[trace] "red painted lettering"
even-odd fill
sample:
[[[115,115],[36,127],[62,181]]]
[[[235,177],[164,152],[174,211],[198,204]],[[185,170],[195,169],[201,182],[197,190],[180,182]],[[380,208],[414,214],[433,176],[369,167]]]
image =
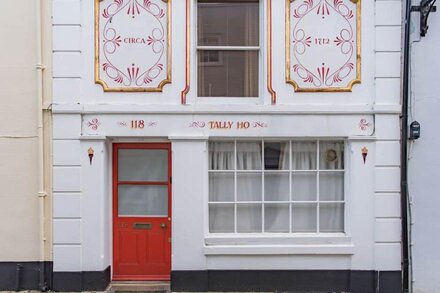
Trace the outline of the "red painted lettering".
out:
[[[248,129],[250,127],[250,123],[246,121],[244,122],[237,122],[237,128],[240,129]]]
[[[147,43],[146,39],[142,38],[141,38],[128,37],[123,39],[123,42],[127,44],[147,44]]]

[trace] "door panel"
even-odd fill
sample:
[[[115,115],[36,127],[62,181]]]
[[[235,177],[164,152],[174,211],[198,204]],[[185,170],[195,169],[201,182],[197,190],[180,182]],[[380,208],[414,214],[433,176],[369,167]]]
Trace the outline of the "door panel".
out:
[[[168,177],[168,165],[166,164],[168,157],[168,150],[158,149],[120,149],[118,159],[118,173],[120,181],[137,181],[160,182],[166,182]]]
[[[127,185],[119,185],[118,190],[118,216],[149,216],[168,217],[168,186],[152,185]]]
[[[113,149],[113,280],[166,280],[170,279],[171,261],[171,163],[170,144],[114,144]]]

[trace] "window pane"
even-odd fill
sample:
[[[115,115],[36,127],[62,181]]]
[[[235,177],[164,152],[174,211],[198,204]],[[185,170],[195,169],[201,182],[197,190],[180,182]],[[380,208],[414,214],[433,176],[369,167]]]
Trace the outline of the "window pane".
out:
[[[321,233],[344,232],[345,219],[344,212],[344,142],[319,142],[319,154],[317,142],[280,142],[274,141],[264,142],[264,149],[262,141],[228,141],[226,142],[209,142],[209,211],[209,228],[211,233],[260,233],[264,231],[268,233],[302,233]],[[319,175],[319,190],[317,190]]]
[[[265,204],[265,232],[289,232],[289,204]]]
[[[286,142],[264,142],[264,162],[265,170],[289,170],[289,144]]]
[[[234,142],[209,142],[209,170],[234,170],[235,155],[234,152]]]
[[[316,143],[312,142],[292,142],[292,170],[316,170],[317,168],[316,159],[317,161],[317,150]]]
[[[209,206],[209,229],[211,233],[223,233],[234,232],[234,204],[216,204]]]
[[[317,172],[293,172],[292,175],[292,201],[317,201]]]
[[[344,142],[320,142],[320,169],[344,169]]]
[[[266,201],[289,201],[289,173],[265,173],[264,184],[264,188],[265,192],[264,195]]]
[[[209,201],[234,201],[234,173],[209,173]]]
[[[262,170],[262,142],[237,142],[237,170]]]
[[[344,188],[344,172],[320,172],[320,201],[332,201],[343,200]]]
[[[237,173],[237,201],[262,201],[262,177],[261,173]]]
[[[344,204],[334,204],[320,204],[320,232],[344,232]]]
[[[259,46],[259,5],[258,1],[222,1],[198,1],[198,46]]]
[[[168,216],[168,186],[160,186],[150,185],[146,186],[136,185],[119,185],[118,190],[118,214],[121,216]]]
[[[119,149],[118,170],[119,181],[168,181],[168,151],[166,150],[131,149]]]
[[[293,204],[292,207],[292,232],[316,232],[317,220],[317,208],[316,204]]]
[[[237,232],[247,233],[256,232],[262,232],[262,204],[238,204],[237,207]]]
[[[205,97],[258,97],[258,72],[259,66],[258,51],[210,51],[198,50],[198,96]]]

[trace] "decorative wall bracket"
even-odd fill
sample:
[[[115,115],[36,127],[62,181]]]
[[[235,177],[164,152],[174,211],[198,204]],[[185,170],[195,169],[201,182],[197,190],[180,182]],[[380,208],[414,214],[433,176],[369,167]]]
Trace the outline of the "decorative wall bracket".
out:
[[[286,0],[286,82],[292,85],[297,92],[338,92],[351,91],[354,84],[361,82],[361,32],[361,0]]]
[[[412,6],[411,9],[412,12],[420,12],[420,35],[421,37],[425,37],[429,28],[428,23],[427,25],[428,18],[431,12],[436,12],[436,6],[434,6],[436,0],[423,0],[420,2],[420,6]]]
[[[165,84],[171,83],[171,0],[95,0],[95,82],[102,85],[105,91],[122,92],[161,92]]]

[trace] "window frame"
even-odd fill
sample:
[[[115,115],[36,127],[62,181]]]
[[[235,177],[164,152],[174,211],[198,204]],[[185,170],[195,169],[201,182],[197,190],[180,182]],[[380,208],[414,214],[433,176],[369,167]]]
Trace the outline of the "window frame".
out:
[[[290,238],[303,239],[307,239],[311,237],[318,239],[316,243],[320,243],[320,239],[334,239],[338,243],[341,239],[344,244],[350,238],[350,228],[349,216],[350,198],[348,197],[349,191],[349,160],[348,141],[343,138],[316,138],[312,139],[290,138],[279,139],[255,138],[244,139],[230,138],[223,138],[219,139],[212,139],[207,142],[207,154],[209,163],[209,142],[234,142],[234,170],[211,170],[207,164],[207,174],[208,186],[205,204],[206,219],[205,224],[205,240],[217,242],[219,239],[221,244],[223,240],[232,239],[236,243],[237,239],[246,239],[255,238],[265,243],[265,239],[271,239],[268,243],[275,239],[279,239],[283,241]],[[209,223],[209,208],[212,203],[209,198],[209,173],[228,172],[234,173],[234,202],[227,202],[234,205],[234,232],[210,232]],[[237,231],[237,204],[241,203],[244,204],[248,202],[237,201],[237,172],[259,172],[262,176],[262,200],[254,202],[262,205],[262,228],[261,232],[256,232],[250,233]],[[261,170],[238,170],[236,164],[237,142],[260,142],[263,150],[265,142],[287,142],[289,146],[289,168],[285,170],[265,170],[264,165],[264,150],[262,153],[262,166]],[[296,170],[292,169],[292,142],[315,142],[316,146],[317,164],[316,169],[308,171],[316,172],[317,196],[316,201],[296,201],[292,199],[292,175],[296,172],[304,172],[304,170]],[[319,149],[320,142],[338,142],[342,143],[344,156],[343,161],[344,169],[328,169],[332,172],[339,172],[343,173],[343,200],[339,201],[321,201],[319,197],[319,181],[320,169],[319,165],[320,147]],[[317,214],[316,232],[296,232],[292,231],[292,206],[296,203],[307,203],[316,204]],[[289,197],[288,201],[266,201],[264,195],[264,173],[289,173]],[[289,204],[289,232],[269,232],[265,231],[264,214],[264,204]],[[334,203],[343,204],[343,212],[344,226],[342,232],[319,232],[319,225],[320,203]],[[216,204],[221,204],[226,202],[213,202]]]
[[[263,61],[266,53],[264,52],[265,34],[266,30],[264,25],[265,23],[264,15],[266,15],[266,8],[265,1],[261,0],[258,0],[259,12],[258,18],[259,22],[259,42],[258,46],[198,46],[198,0],[193,0],[193,26],[194,36],[192,41],[194,49],[192,54],[194,62],[193,63],[193,78],[195,85],[195,102],[201,104],[262,104],[262,91],[263,89],[262,84],[264,83],[265,65]],[[198,89],[198,67],[199,63],[198,59],[200,50],[240,51],[257,51],[259,64],[258,69],[258,85],[257,96],[253,97],[230,97],[226,96],[222,97],[199,96]],[[219,66],[219,64],[214,64],[210,66]]]

